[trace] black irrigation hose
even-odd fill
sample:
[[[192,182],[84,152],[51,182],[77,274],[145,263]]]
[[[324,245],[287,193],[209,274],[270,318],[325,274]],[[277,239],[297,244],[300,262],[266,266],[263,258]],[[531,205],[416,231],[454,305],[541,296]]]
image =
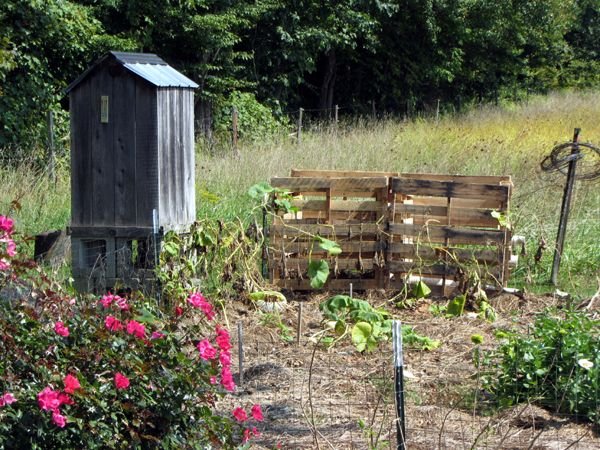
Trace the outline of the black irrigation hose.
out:
[[[581,160],[586,156],[582,153],[572,151],[575,146],[579,148],[583,147],[591,150],[594,156],[594,151],[598,158],[596,164],[592,166],[592,170],[585,172],[583,168],[578,167],[576,179],[583,180],[591,180],[600,179],[600,148],[588,143],[581,143],[567,142],[554,147],[549,155],[545,157],[541,164],[542,170],[547,172],[558,171],[566,175],[567,173],[569,162],[573,160]]]

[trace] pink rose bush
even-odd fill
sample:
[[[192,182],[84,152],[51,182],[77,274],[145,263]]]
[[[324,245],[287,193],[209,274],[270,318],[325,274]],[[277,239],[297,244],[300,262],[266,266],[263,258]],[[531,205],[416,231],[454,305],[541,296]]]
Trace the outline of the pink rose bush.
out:
[[[16,244],[12,237],[14,230],[14,220],[4,215],[0,215],[0,271],[7,271],[11,266],[10,259],[16,256]]]
[[[158,308],[156,300],[135,293],[125,296],[109,293],[99,296],[84,296],[78,298],[37,277],[36,289],[39,294],[34,308],[27,298],[11,304],[0,302],[0,354],[12,356],[0,360],[0,448],[104,448],[108,442],[135,448],[155,446],[157,441],[176,449],[183,441],[191,447],[234,448],[243,441],[258,435],[258,431],[247,425],[259,417],[253,409],[237,413],[239,417],[215,412],[216,398],[236,389],[232,373],[231,340],[228,330],[217,322],[217,314],[211,302],[199,291],[173,298],[169,307]],[[7,272],[0,272],[0,278],[9,272],[11,277],[35,277],[38,272],[33,263],[17,261],[11,244],[15,222],[0,215],[0,255]]]

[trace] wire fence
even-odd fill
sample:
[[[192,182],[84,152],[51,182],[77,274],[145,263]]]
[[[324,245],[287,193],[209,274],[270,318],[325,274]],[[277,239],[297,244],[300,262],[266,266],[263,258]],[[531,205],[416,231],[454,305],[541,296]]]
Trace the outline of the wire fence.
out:
[[[361,355],[352,347],[343,346],[328,350],[323,346],[303,338],[299,346],[294,342],[284,342],[276,332],[263,329],[260,336],[255,333],[243,338],[243,363],[238,372],[238,396],[231,400],[236,404],[260,403],[265,413],[265,422],[261,427],[262,434],[255,444],[260,448],[363,449],[399,448],[396,431],[397,418],[394,400],[394,372],[391,342],[376,352]],[[472,362],[472,349],[460,351],[451,343],[433,352],[405,349],[406,449],[600,449],[600,430],[582,416],[563,414],[526,402],[507,408],[498,408],[480,385],[479,372]],[[240,361],[238,351],[233,357]]]

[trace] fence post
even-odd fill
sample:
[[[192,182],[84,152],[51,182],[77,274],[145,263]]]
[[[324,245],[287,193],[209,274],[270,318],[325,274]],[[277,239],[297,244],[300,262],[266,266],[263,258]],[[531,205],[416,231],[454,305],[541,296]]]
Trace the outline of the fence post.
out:
[[[397,450],[405,450],[406,435],[405,420],[404,394],[403,379],[403,360],[402,333],[401,322],[395,319],[392,326],[393,338],[394,368],[396,413],[397,413],[396,423],[397,435]]]
[[[558,276],[563,250],[570,207],[572,193],[576,176],[576,168],[579,152],[578,139],[581,128],[575,128],[571,153],[572,156],[569,162],[567,177],[561,208],[560,219],[557,235],[552,270],[551,279],[552,285],[557,285]]]
[[[53,112],[49,110],[47,114],[48,136],[48,167],[50,178],[56,184],[55,161],[54,133],[54,125]]]
[[[373,100],[371,101],[372,111],[372,117],[374,121],[376,118],[376,107],[375,100]]]
[[[244,378],[243,374],[244,372],[243,365],[244,361],[243,346],[243,327],[242,322],[238,322],[237,326],[238,334],[238,358],[239,380],[239,386],[242,387],[244,382]]]
[[[339,117],[339,106],[336,104],[334,107],[334,122],[336,130],[337,130]]]
[[[436,110],[436,116],[435,118],[437,124],[439,122],[440,106],[440,100],[438,97],[437,101]]]
[[[232,110],[232,146],[235,153],[238,153],[238,112],[236,107],[234,106]]]
[[[304,111],[302,107],[300,107],[299,110],[298,120],[297,131],[297,143],[299,144],[301,143],[302,135],[302,129],[303,111]]]

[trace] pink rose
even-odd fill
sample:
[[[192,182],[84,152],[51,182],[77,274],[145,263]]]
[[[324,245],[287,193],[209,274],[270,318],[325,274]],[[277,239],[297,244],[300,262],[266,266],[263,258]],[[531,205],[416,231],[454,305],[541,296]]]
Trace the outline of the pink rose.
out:
[[[124,375],[118,372],[117,372],[114,377],[114,382],[116,389],[122,390],[126,389],[130,386],[130,382],[128,378]]]
[[[213,307],[201,293],[192,293],[188,298],[188,303],[190,303],[193,307],[198,308],[202,310],[206,316],[208,320],[212,320],[214,318],[215,314],[213,310]]]
[[[245,411],[240,407],[236,407],[232,412],[233,415],[235,419],[239,422],[243,422],[249,419]]]
[[[146,330],[144,325],[134,320],[130,320],[127,324],[127,333],[136,336],[137,338],[144,339],[145,337]]]
[[[229,352],[222,351],[219,356],[219,360],[223,367],[232,365],[231,364],[231,356]]]
[[[78,380],[75,376],[69,374],[64,378],[63,382],[65,387],[64,392],[68,394],[73,394],[75,390],[81,388],[81,386]]]
[[[114,301],[117,306],[122,310],[129,310],[129,306],[126,299],[119,296],[114,296]]]
[[[114,317],[109,315],[105,319],[105,326],[108,330],[113,331],[118,331],[123,330],[124,326],[121,321]]]
[[[100,299],[100,303],[102,304],[104,308],[109,308],[112,303],[114,299],[114,296],[111,294],[106,294]]]
[[[13,257],[16,255],[16,246],[15,242],[11,239],[9,239],[7,243],[7,247],[6,251],[8,255],[8,256]]]
[[[68,337],[70,333],[68,327],[64,325],[64,323],[58,320],[55,324],[54,329],[57,334],[64,337]]]
[[[17,401],[16,400],[16,399],[12,393],[5,393],[4,395],[0,396],[0,407],[2,407],[6,405],[9,405]]]
[[[261,408],[259,404],[254,404],[251,409],[251,416],[257,421],[263,421],[264,417]]]
[[[14,230],[14,220],[6,216],[0,215],[0,230],[4,231],[5,234],[8,235],[12,234]]]
[[[211,360],[216,357],[217,351],[211,344],[208,339],[204,339],[197,344],[197,348],[200,354],[200,357],[204,360]]]
[[[253,429],[244,429],[243,434],[242,443],[247,443],[252,437],[256,437],[260,436],[260,433],[256,427],[251,428]]]
[[[41,391],[37,396],[38,404],[40,408],[46,411],[53,411],[59,408],[61,403],[59,399],[59,392],[55,391],[48,386]]]
[[[52,420],[56,426],[57,425],[60,428],[64,428],[66,424],[67,420],[66,416],[61,415],[58,410],[54,410],[52,416]]]
[[[221,372],[221,384],[226,390],[230,392],[235,390],[235,385],[231,371],[229,367],[222,367]]]
[[[7,271],[10,267],[10,263],[8,260],[4,259],[0,259],[0,271]]]
[[[154,331],[151,336],[151,339],[154,340],[163,338],[166,335],[163,333],[158,331]]]
[[[228,352],[232,347],[230,341],[230,337],[229,333],[227,329],[217,325],[216,330],[217,333],[216,342],[221,351]]]

